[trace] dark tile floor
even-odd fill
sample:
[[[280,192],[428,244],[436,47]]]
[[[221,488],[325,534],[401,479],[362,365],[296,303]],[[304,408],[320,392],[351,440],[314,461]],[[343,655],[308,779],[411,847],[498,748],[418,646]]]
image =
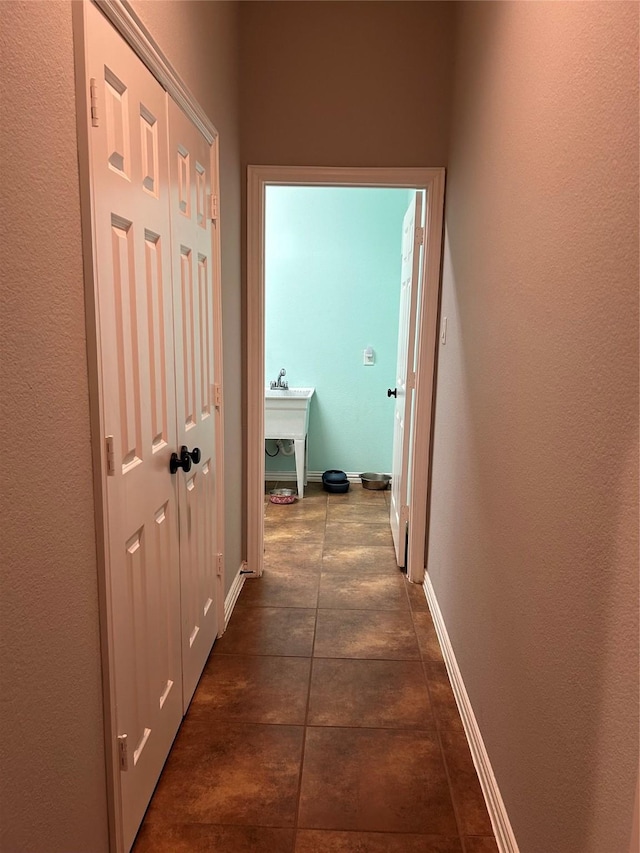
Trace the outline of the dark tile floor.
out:
[[[311,483],[304,500],[281,507],[265,501],[265,570],[262,579],[247,579],[226,633],[216,643],[166,765],[135,845],[136,853],[415,853],[497,853],[495,840],[423,591],[408,582],[396,566],[388,521],[388,493],[352,486],[346,495],[329,495]]]

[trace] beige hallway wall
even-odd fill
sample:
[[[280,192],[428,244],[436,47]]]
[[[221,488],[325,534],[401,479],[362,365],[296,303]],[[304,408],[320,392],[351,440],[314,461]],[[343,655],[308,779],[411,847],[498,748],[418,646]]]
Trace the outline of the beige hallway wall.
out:
[[[241,2],[241,75],[242,157],[244,165],[441,166],[446,163],[450,101],[453,4],[436,2]]]
[[[106,851],[107,834],[95,540],[92,485],[76,135],[71,3],[4,3],[0,28],[2,179],[0,186],[2,212],[1,367],[3,456],[7,460],[0,488],[3,520],[0,634],[1,698],[0,848],[15,853],[67,853],[71,850]]]
[[[447,201],[447,231],[442,312],[448,319],[447,344],[440,346],[429,571],[522,853],[623,853],[628,850],[638,753],[638,5],[629,3],[500,3],[468,3],[461,8]]]
[[[108,850],[95,540],[93,509],[76,134],[71,2],[3,2],[0,32],[2,82],[0,134],[3,166],[0,198],[2,203],[1,366],[3,450],[7,459],[1,491],[1,508],[5,526],[1,541],[2,574],[0,596],[1,705],[0,848],[16,853],[103,853]],[[137,11],[217,126],[221,135],[226,408],[227,446],[227,552],[231,569],[236,572],[241,558],[240,506],[241,460],[240,407],[239,170],[237,80],[237,4],[176,3],[134,4]]]

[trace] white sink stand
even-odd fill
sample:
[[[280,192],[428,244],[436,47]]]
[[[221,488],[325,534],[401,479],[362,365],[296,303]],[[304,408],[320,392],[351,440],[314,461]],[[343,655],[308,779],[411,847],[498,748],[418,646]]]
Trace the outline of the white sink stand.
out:
[[[314,393],[315,388],[292,388],[287,390],[265,389],[265,439],[288,439],[294,442],[296,473],[298,497],[303,499],[304,493],[304,487],[307,481],[308,449],[307,435],[308,429],[310,400]]]

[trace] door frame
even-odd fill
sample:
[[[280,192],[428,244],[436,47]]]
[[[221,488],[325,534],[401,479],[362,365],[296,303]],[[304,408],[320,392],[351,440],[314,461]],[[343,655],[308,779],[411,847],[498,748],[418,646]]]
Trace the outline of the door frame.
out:
[[[121,816],[121,791],[117,733],[116,701],[113,674],[115,656],[111,631],[113,607],[111,589],[107,502],[107,453],[101,438],[104,433],[103,392],[100,364],[100,329],[99,325],[90,143],[91,117],[87,56],[88,47],[85,2],[72,4],[81,225],[85,300],[85,314],[92,459],[93,488],[95,512],[98,601],[101,656],[109,846],[114,853],[125,853]],[[89,0],[99,9],[169,95],[182,109],[211,146],[212,191],[220,198],[218,132],[144,25],[126,0]],[[222,402],[215,405],[216,514],[217,550],[224,555],[224,422]],[[221,259],[218,242],[212,253],[212,276],[214,283],[214,382],[220,387],[223,400]],[[220,633],[224,630],[224,571],[218,578],[216,606]],[[216,228],[221,221],[219,209]]]
[[[407,577],[411,582],[422,583],[425,569],[428,499],[430,479],[432,427],[442,247],[445,168],[374,168],[271,166],[249,165],[247,169],[247,292],[246,335],[247,393],[247,488],[246,505],[247,527],[247,570],[250,575],[258,577],[262,575],[264,555],[264,482],[265,472],[264,445],[265,243],[264,239],[266,187],[270,185],[390,188],[426,190],[424,254],[420,287],[417,330],[417,351],[411,462],[412,499],[409,510],[409,528]]]

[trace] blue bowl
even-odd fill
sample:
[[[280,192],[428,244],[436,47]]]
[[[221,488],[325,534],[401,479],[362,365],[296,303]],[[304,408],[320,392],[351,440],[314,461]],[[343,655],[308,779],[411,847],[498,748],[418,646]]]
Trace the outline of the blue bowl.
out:
[[[338,470],[329,470],[324,472],[322,476],[323,488],[330,493],[346,493],[349,488],[349,482],[345,472]]]

